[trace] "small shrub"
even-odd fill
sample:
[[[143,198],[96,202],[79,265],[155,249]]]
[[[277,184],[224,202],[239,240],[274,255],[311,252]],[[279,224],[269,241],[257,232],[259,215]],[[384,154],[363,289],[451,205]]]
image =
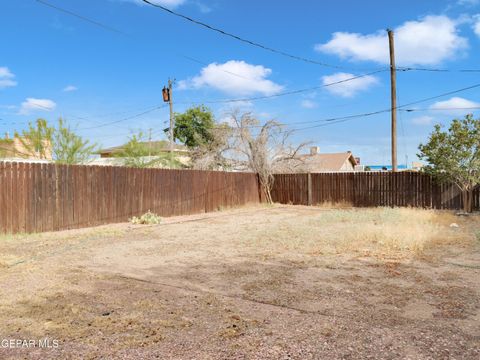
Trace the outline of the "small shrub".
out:
[[[148,224],[146,225],[159,224],[161,221],[161,217],[153,213],[149,210],[148,212],[138,217],[135,216],[130,219],[131,224]]]

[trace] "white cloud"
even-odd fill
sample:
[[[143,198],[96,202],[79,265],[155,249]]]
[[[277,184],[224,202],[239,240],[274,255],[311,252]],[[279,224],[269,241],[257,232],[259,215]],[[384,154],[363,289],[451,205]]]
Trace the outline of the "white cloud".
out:
[[[22,103],[19,112],[19,114],[23,115],[27,115],[35,111],[52,111],[56,108],[56,104],[53,100],[45,99],[28,98],[23,102]]]
[[[472,26],[475,33],[479,38],[480,36],[480,14],[475,16],[474,17],[474,22]]]
[[[357,93],[368,89],[372,86],[378,83],[378,79],[376,77],[368,75],[363,77],[337,84],[326,87],[327,90],[333,94],[338,95],[342,97],[354,97]],[[355,75],[348,73],[339,72],[334,74],[322,77],[323,85],[327,85],[333,83],[346,80],[355,77]]]
[[[0,78],[13,78],[14,76],[13,72],[12,74],[8,67],[0,67]]]
[[[170,8],[174,8],[179,6],[183,4],[187,0],[149,0],[151,3],[156,4]],[[146,3],[141,0],[116,0],[119,1],[128,2],[132,2],[137,4],[140,5],[147,5]]]
[[[473,111],[470,108],[480,107],[480,103],[472,101],[459,97],[453,97],[448,100],[442,101],[437,102],[430,106],[430,109],[435,110],[440,110],[444,109],[441,114],[447,114],[459,116],[462,116]]]
[[[183,80],[179,82],[179,89],[185,89],[192,88],[197,89],[203,87],[211,87],[226,93],[233,95],[243,96],[250,95],[257,93],[264,95],[272,95],[281,91],[283,87],[266,78],[271,75],[272,70],[261,65],[254,65],[241,61],[232,60],[222,64],[212,63],[202,69],[199,75],[187,80]]]
[[[418,21],[408,21],[395,29],[395,40],[396,60],[397,64],[402,66],[411,65],[433,65],[462,54],[468,47],[468,40],[458,35],[458,23],[446,16],[427,16]],[[365,35],[357,33],[339,32],[334,33],[331,40],[324,44],[314,45],[317,51],[336,55],[344,59],[366,61],[371,61],[383,64],[389,64],[388,37],[385,30]]]
[[[437,102],[430,106],[430,108],[435,110],[442,109],[447,109],[452,108],[456,109],[459,108],[464,108],[479,107],[480,105],[480,104],[473,101],[468,100],[464,98],[458,97],[453,97],[448,100],[442,101]]]
[[[14,79],[15,75],[10,71],[8,67],[0,67],[0,89],[6,88],[9,87],[13,87],[17,85],[17,83]]]
[[[308,109],[312,109],[317,107],[318,105],[318,104],[311,100],[307,99],[301,101],[301,107]]]
[[[70,85],[66,86],[63,90],[63,92],[72,92],[77,90],[79,89],[75,86],[73,85]]]
[[[433,123],[434,119],[434,117],[426,115],[422,116],[419,116],[412,119],[411,122],[416,125],[420,125],[422,126],[426,125],[430,125]]]

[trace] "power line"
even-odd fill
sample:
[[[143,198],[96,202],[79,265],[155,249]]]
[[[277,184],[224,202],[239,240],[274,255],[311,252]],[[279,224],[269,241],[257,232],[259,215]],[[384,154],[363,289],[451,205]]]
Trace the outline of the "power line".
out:
[[[236,99],[223,100],[209,101],[204,103],[226,103],[235,102],[252,101],[265,99],[282,96],[295,94],[305,92],[316,90],[321,88],[331,86],[363,77],[376,73],[386,71],[388,70],[378,70],[378,71],[367,74],[357,76],[340,81],[327,84],[320,86],[302,89],[281,93],[275,95],[255,97],[250,98]],[[426,98],[422,99],[399,106],[398,106],[393,109],[398,109],[401,111],[406,111],[401,109],[402,108],[420,103],[454,94],[465,91],[480,87],[480,84],[477,84],[470,86],[456,90]],[[385,111],[390,111],[389,109]],[[413,111],[413,109],[410,110]]]
[[[323,124],[315,125],[303,128],[291,129],[291,131],[297,131],[310,129],[320,127],[327,126],[338,123],[347,121],[358,118],[368,117],[379,114],[386,113],[391,111],[391,109],[384,109],[382,110],[374,111],[365,113],[349,115],[341,117],[326,118],[326,119],[298,122],[294,124],[290,123],[281,123],[281,125],[288,126],[302,124],[318,123],[322,122]],[[420,103],[446,96],[456,93],[469,90],[480,87],[480,83],[470,86],[444,93],[405,104],[397,106],[396,109],[401,110],[406,107],[411,105]]]
[[[171,11],[171,10],[160,5],[145,1],[147,3],[151,5],[162,9],[175,15],[197,23],[210,29],[235,38],[238,40],[249,43],[252,45],[263,48],[270,51],[279,53],[285,56],[292,57],[299,60],[340,69],[346,69],[346,67],[337,66],[319,62],[315,60],[308,59],[285,53],[256,43],[222,31],[222,30],[214,28],[206,24],[199,22],[184,15]],[[35,0],[43,5],[50,7],[56,10],[78,18],[107,30],[115,32],[124,35],[128,35],[122,31],[79,14],[50,3],[44,0]],[[180,56],[190,60],[207,66],[208,64],[192,57],[180,54]],[[243,76],[226,70],[221,70],[232,75],[238,76],[247,79]]]
[[[108,25],[102,24],[102,23],[95,20],[93,20],[82,15],[77,14],[72,11],[62,8],[56,5],[50,3],[44,0],[35,0],[39,3],[43,5],[47,6],[51,8],[82,20],[85,21],[109,31],[124,35],[126,35],[124,32],[114,28]]]
[[[173,11],[161,5],[152,3],[146,0],[141,0],[150,5],[159,8],[176,16],[195,23],[211,30],[247,43],[254,46],[289,57],[299,60],[319,65],[340,69],[345,69],[346,67],[324,63],[294,55],[286,53],[240,37],[236,35],[228,33],[222,30],[201,22],[179,13]],[[44,0],[35,0],[39,3],[43,5],[90,23],[106,30],[124,35],[128,35],[126,33],[118,29],[74,12],[48,2]],[[447,69],[429,68],[407,67],[397,67],[397,71],[414,71],[437,72],[480,72],[480,69]],[[188,56],[180,55],[183,57],[202,64],[207,64]],[[225,72],[242,77],[242,76],[225,70]]]
[[[296,94],[314,91],[326,87],[328,87],[365,77],[382,72],[389,71],[387,70],[377,70],[372,72],[355,76],[349,78],[334,82],[325,84],[318,86],[289,91],[276,94],[246,98],[228,99],[224,99],[208,101],[202,102],[206,104],[225,103],[244,102],[262,100]],[[193,102],[176,102],[178,103],[189,104]]]
[[[247,98],[229,99],[209,101],[205,102],[210,104],[219,103],[227,103],[253,101],[262,100],[312,91],[322,88],[351,81],[385,71],[385,69],[380,69],[366,74],[350,77],[350,78],[320,86],[290,91],[272,95],[260,96]],[[195,23],[236,39],[267,50],[280,53],[287,56],[299,59],[308,60],[303,58],[281,52],[276,50],[226,32],[220,29],[214,28],[207,24],[200,22],[182,14],[180,14],[158,4],[154,4],[147,0],[141,0],[150,5],[161,9],[174,15]],[[36,0],[37,2],[88,22],[108,30],[120,33],[126,36],[126,34],[121,31],[99,22],[47,2],[44,0]],[[420,70],[443,71],[449,71],[447,70],[411,68],[400,68],[398,69],[403,71]],[[209,65],[208,64],[192,57],[181,54],[181,56],[192,61],[205,65]],[[224,69],[221,70],[231,75],[246,78],[243,76]],[[35,103],[35,106],[51,111],[52,109]],[[322,63],[311,60],[315,63],[322,65]],[[332,64],[331,67],[342,68]],[[475,70],[459,70],[462,71],[477,71]]]
[[[166,107],[166,105],[162,105],[164,106],[157,106],[146,111],[127,117],[122,119],[109,122],[100,124],[100,125],[88,127],[80,128],[76,130],[83,130],[94,129],[103,127],[133,119],[147,114],[162,108]]]
[[[154,104],[153,105],[146,107],[147,106],[142,106],[141,108],[137,106],[134,107],[129,110],[117,111],[108,113],[104,113],[100,115],[95,115],[95,118],[103,118],[110,117],[116,115],[126,114],[132,112],[144,111],[152,108],[159,105],[155,104]],[[92,120],[90,116],[82,116],[74,115],[70,114],[70,116],[83,120]]]
[[[289,91],[276,94],[246,98],[228,99],[224,99],[208,101],[202,102],[207,104],[224,103],[244,102],[262,100],[307,92],[314,91],[322,88],[336,85],[379,73],[388,71],[390,70],[377,70],[372,72],[355,76],[342,80],[318,86]],[[436,98],[442,97],[478,87],[480,84],[479,85],[475,85],[439,95],[425,99],[420,100],[417,102],[402,105],[402,107],[412,105],[417,103],[435,99]],[[189,102],[178,102],[181,103],[186,104],[195,103],[191,101]],[[401,71],[409,71],[411,70],[405,69]],[[400,107],[397,107],[398,110]]]
[[[157,3],[154,3],[148,0],[141,0],[149,5],[160,9],[170,14],[188,21],[212,31],[216,32],[220,34],[250,45],[259,48],[296,60],[317,65],[338,69],[345,69],[346,67],[326,63],[296,55],[285,52],[285,51],[276,49],[259,43],[239,36],[221,29],[192,18],[183,14],[174,11],[168,8]]]
[[[236,99],[211,101],[205,103],[224,103],[235,102],[252,101],[265,99],[311,91],[324,87],[342,83],[350,81],[387,70],[388,69],[378,69],[380,70],[373,71],[367,74],[356,76],[326,85],[293,91],[274,95],[257,97],[242,99]],[[108,30],[117,32],[123,35],[128,35],[121,31],[91,19],[68,10],[49,3],[43,0],[35,0],[39,3],[53,8],[57,10],[78,18]],[[188,60],[208,66],[209,64],[193,57],[182,54],[176,54]],[[226,73],[245,79],[251,80],[239,74],[224,69],[220,70]],[[149,3],[153,6],[159,7],[178,16],[183,16],[159,5]],[[52,110],[45,107],[44,108],[48,110]],[[42,107],[39,104],[38,107]]]
[[[402,108],[420,103],[451,95],[461,92],[469,90],[480,87],[480,83],[478,83],[470,86],[448,92],[434,96],[426,98],[416,101],[405,104],[396,108]]]
[[[131,110],[119,111],[108,113],[107,113],[100,115],[95,115],[95,119],[92,119],[92,117],[80,116],[72,114],[66,114],[65,117],[68,118],[72,118],[80,120],[83,120],[91,122],[99,123],[100,122],[96,119],[98,118],[102,118],[109,117],[115,115],[131,113],[134,111],[134,109]],[[135,106],[135,110],[141,111],[146,111],[151,109],[157,106],[158,105],[151,105],[153,106],[139,108]],[[125,129],[129,129],[124,126],[121,126],[113,124],[115,126],[119,128]]]
[[[405,67],[397,67],[397,70],[402,71],[413,71],[434,72],[456,72],[473,73],[480,72],[480,69],[447,69],[429,68],[425,68]]]
[[[358,118],[367,117],[389,112],[393,109],[389,108],[380,110],[357,114],[348,115],[339,117],[334,117],[316,120],[298,122],[294,123],[279,123],[279,125],[284,126],[288,126],[304,124],[318,124],[310,126],[301,128],[294,128],[287,131],[298,131],[322,127],[344,122]],[[437,95],[401,105],[397,106],[395,109],[402,111],[416,111],[413,109],[403,109],[406,107],[411,105],[420,103],[446,96],[456,93],[469,90],[475,88],[480,87],[480,83],[466,87],[456,90],[451,91]],[[264,125],[251,125],[248,127],[255,128],[259,128]],[[460,109],[458,108],[448,108],[449,109]],[[462,108],[465,109],[472,109],[470,108]],[[446,110],[447,108],[443,108]]]
[[[407,112],[426,111],[439,111],[458,110],[480,110],[480,107],[443,107],[441,108],[422,108],[402,109],[398,109],[401,111]]]
[[[227,33],[222,30],[213,27],[209,25],[175,12],[167,8],[157,4],[154,4],[146,0],[141,0],[150,5],[157,7],[174,15],[208,28],[211,30],[216,31],[236,39],[267,50],[279,53],[285,56],[292,57],[295,59],[340,69],[345,67],[318,62],[315,60],[307,59],[278,51],[272,48],[267,47],[249,40],[244,39],[232,34]],[[79,14],[50,3],[44,0],[35,0],[41,4],[47,6],[56,10],[78,18],[100,27],[104,29],[125,35],[128,35],[122,31]],[[397,71],[414,71],[437,72],[480,72],[480,69],[449,69],[427,68],[403,67],[397,67]],[[184,55],[180,55],[183,57],[201,64],[207,65],[206,63]],[[242,77],[243,76],[225,70],[221,70],[234,75]]]

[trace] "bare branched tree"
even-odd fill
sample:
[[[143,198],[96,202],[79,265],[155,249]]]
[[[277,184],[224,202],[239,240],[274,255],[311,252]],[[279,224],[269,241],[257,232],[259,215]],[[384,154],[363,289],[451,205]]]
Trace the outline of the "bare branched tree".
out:
[[[281,172],[294,172],[302,164],[302,160],[298,156],[299,153],[308,143],[302,143],[297,146],[293,146],[289,143],[292,132],[284,130],[282,125],[274,120],[270,120],[262,124],[249,112],[239,115],[238,111],[231,114],[231,118],[233,126],[230,147],[234,154],[233,160],[237,168],[241,168],[252,171],[258,174],[261,188],[267,202],[272,204],[271,190],[273,186],[274,178],[273,174]]]

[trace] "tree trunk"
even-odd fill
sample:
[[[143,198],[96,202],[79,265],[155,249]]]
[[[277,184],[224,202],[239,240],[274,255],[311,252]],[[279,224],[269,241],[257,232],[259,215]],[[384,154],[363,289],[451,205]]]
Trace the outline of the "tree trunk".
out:
[[[471,189],[464,189],[466,190],[462,190],[463,210],[468,213],[471,213],[473,210],[473,205],[472,201],[473,199],[473,190]]]
[[[273,202],[271,194],[271,190],[268,184],[264,184],[262,181],[261,184],[262,191],[268,204],[272,204]]]
[[[272,185],[269,179],[263,179],[262,176],[259,176],[261,189],[263,193],[268,204],[272,204],[273,202],[273,200],[271,194],[271,187]]]
[[[473,189],[469,189],[468,192],[468,211],[469,213],[473,212]]]

